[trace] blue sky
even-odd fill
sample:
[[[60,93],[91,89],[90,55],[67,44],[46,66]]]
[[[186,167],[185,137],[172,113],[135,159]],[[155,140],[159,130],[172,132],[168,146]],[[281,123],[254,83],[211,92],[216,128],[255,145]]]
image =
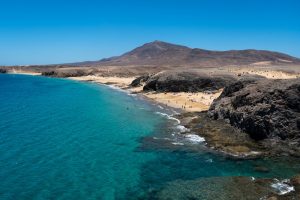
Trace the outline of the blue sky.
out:
[[[144,43],[156,40],[160,40],[199,48],[215,50],[246,49],[262,49],[280,51],[300,58],[300,0],[294,0],[166,0],[111,0],[107,1],[97,0],[4,0],[0,0],[0,65],[19,65],[61,63],[100,59],[121,54]]]

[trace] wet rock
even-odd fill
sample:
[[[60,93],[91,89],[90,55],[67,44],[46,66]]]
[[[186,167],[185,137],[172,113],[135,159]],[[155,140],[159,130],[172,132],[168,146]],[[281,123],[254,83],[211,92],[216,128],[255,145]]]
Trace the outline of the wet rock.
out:
[[[299,191],[300,189],[300,175],[296,175],[298,176],[294,176],[291,180],[291,184],[297,188]]]
[[[277,200],[279,199],[275,196],[270,196],[272,197],[268,197],[267,200]]]
[[[212,120],[208,117],[206,112],[199,113],[184,113],[176,116],[183,124],[187,128],[192,132],[201,136],[204,137],[208,147],[212,148],[216,151],[226,155],[232,158],[238,159],[255,158],[259,157],[268,153],[264,147],[249,137],[249,135],[243,132],[227,123],[223,120]]]

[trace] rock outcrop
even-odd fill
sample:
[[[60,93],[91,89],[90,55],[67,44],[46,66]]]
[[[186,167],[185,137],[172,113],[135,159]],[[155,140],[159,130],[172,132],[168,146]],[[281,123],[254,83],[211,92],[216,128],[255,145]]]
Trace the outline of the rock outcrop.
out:
[[[149,75],[145,75],[141,76],[132,81],[133,82],[129,85],[132,87],[138,87],[143,85],[150,77]]]
[[[290,144],[299,144],[300,140],[300,79],[284,80],[268,80],[250,81],[252,80],[239,81],[226,87],[220,97],[214,101],[209,110],[208,115],[215,119],[223,119],[232,125],[237,127],[249,134],[251,138],[257,140],[270,139],[287,140],[291,141]]]
[[[56,69],[52,70],[44,71],[42,73],[43,76],[58,77],[73,77],[86,76],[91,74],[91,72],[86,70],[75,69],[63,70]]]
[[[0,67],[0,74],[3,73],[1,74],[6,73],[7,73],[7,70],[5,69],[1,69]]]
[[[143,89],[144,91],[148,91],[169,92],[196,92],[211,91],[215,91],[226,86],[232,84],[237,80],[232,76],[226,75],[220,76],[216,75],[212,76],[211,75],[188,72],[180,71],[182,72],[170,71],[165,71],[167,72],[162,72],[150,77],[147,81]]]

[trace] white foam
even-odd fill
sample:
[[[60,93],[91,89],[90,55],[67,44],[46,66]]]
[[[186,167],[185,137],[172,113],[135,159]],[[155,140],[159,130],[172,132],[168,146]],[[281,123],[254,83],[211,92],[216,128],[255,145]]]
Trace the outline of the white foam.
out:
[[[171,120],[173,120],[177,122],[179,125],[180,122],[181,121],[176,118],[172,117],[172,116],[165,113],[157,112],[155,113],[163,116]]]
[[[183,133],[189,131],[189,129],[181,125],[177,125],[176,128],[179,129],[180,132]]]
[[[205,139],[204,138],[194,134],[188,134],[183,136],[188,140],[193,143],[201,143],[205,141]]]
[[[169,140],[167,141],[172,140],[170,138],[166,138],[166,137],[163,138],[153,137],[154,140]]]
[[[172,112],[176,115],[180,114],[181,113],[174,111],[176,110],[172,110]]]
[[[112,85],[105,85],[112,89],[125,92],[127,91],[123,90],[120,88],[116,86]]]
[[[283,195],[293,191],[295,190],[294,187],[289,184],[288,185],[289,181],[290,180],[286,179],[281,181],[275,180],[276,182],[272,184],[271,185],[272,189],[273,187],[279,195]]]
[[[162,106],[158,105],[158,106],[160,109],[164,109]]]
[[[136,97],[137,95],[138,94],[128,93],[129,97],[130,96]]]
[[[180,145],[181,146],[185,144],[178,142],[174,142],[171,144],[176,145]]]

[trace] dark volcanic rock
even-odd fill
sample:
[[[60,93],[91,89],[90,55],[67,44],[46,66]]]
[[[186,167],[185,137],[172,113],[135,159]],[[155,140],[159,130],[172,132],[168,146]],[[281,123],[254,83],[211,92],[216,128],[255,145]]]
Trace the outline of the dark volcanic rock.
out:
[[[42,72],[42,75],[45,76],[53,76],[53,77],[57,76],[57,72],[55,71],[45,71],[47,72]]]
[[[132,87],[138,87],[143,85],[143,83],[144,83],[151,77],[148,75],[143,75],[145,76],[141,76],[132,81],[133,82],[129,85]]]
[[[56,70],[43,71],[42,74],[43,76],[58,77],[75,77],[86,76],[91,74],[91,72],[82,70],[76,70],[72,69],[68,70],[64,70],[54,69]]]
[[[225,89],[219,98],[214,101],[209,110],[208,115],[216,119],[224,119],[233,125],[241,129],[250,135],[253,139],[258,140],[269,138],[273,139],[288,140],[299,142],[300,140],[300,79],[293,79],[291,80],[274,80],[246,81],[239,81],[225,88]]]
[[[7,73],[7,70],[5,69],[0,69],[0,74],[3,73]]]
[[[194,92],[211,91],[215,91],[226,86],[231,84],[237,80],[231,76],[218,76],[216,75],[212,76],[205,74],[201,74],[189,72],[178,72],[174,71],[172,72],[168,71],[166,72],[159,73],[149,78],[145,85],[143,89],[145,91],[149,91],[151,90],[161,92]]]

